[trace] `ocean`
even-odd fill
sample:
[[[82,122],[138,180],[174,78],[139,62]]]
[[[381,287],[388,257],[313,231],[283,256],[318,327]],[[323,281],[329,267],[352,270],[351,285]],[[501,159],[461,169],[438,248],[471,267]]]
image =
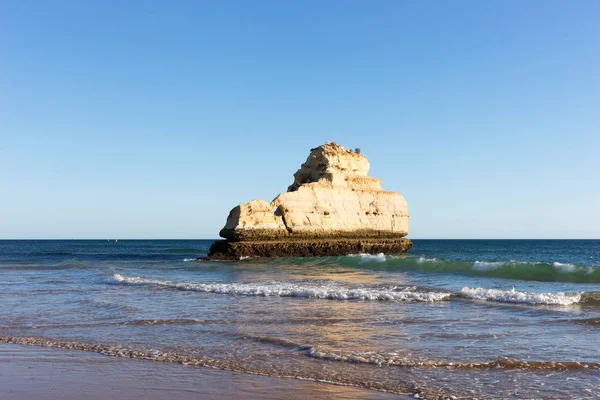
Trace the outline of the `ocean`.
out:
[[[42,350],[93,352],[111,356],[187,365],[199,372],[206,367],[278,377],[292,377],[432,398],[599,398],[600,392],[600,240],[414,240],[414,248],[400,256],[353,254],[344,257],[251,259],[228,262],[196,260],[206,254],[213,240],[121,240],[13,241],[0,241],[0,343],[27,345]]]

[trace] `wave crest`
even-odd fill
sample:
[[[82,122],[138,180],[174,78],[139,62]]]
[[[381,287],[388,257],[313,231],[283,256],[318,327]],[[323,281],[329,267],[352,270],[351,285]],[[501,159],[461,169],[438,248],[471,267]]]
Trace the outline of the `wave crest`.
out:
[[[393,270],[441,273],[457,273],[467,275],[494,277],[508,279],[555,282],[600,283],[600,265],[581,265],[557,262],[544,262],[509,260],[495,260],[491,261],[481,260],[472,261],[462,260],[446,260],[424,255],[404,255],[394,256],[381,253],[376,255],[362,254],[353,254],[340,260],[343,264],[364,268]]]
[[[383,301],[416,302],[435,302],[444,300],[450,297],[452,293],[423,291],[416,291],[414,287],[400,289],[396,287],[386,288],[361,287],[357,288],[348,288],[332,284],[319,286],[309,285],[302,285],[280,282],[258,283],[206,283],[186,282],[178,283],[169,281],[149,279],[141,277],[129,277],[116,273],[108,282],[114,284],[141,285],[163,287],[181,290],[233,295],[254,296],[300,297],[336,300],[360,300]]]
[[[360,253],[358,254],[350,254],[349,257],[360,257],[362,263],[363,262],[367,262],[371,261],[380,262],[384,262],[387,260],[387,256],[383,253],[373,254],[364,253]]]
[[[463,296],[472,299],[500,302],[534,304],[557,305],[571,305],[577,303],[581,300],[582,293],[566,293],[562,292],[554,293],[539,293],[523,292],[517,291],[514,287],[510,290],[490,289],[463,287],[461,292]]]

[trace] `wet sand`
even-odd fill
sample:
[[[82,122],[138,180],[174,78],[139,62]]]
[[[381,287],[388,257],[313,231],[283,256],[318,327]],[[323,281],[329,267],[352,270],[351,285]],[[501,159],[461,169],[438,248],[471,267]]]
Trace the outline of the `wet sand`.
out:
[[[286,378],[277,378],[219,370],[203,367],[195,367],[113,357],[78,351],[0,344],[0,398],[13,400],[40,399],[162,399],[168,396],[174,399],[214,400],[219,399],[374,399],[405,399],[409,397],[352,387]]]

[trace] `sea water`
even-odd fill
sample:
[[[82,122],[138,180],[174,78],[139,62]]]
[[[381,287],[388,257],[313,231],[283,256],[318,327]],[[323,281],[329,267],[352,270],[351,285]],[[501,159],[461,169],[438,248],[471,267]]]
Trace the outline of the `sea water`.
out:
[[[413,249],[405,255],[351,254],[343,257],[248,259],[233,262],[201,261],[212,241],[201,240],[110,241],[0,241],[0,342],[97,352],[101,354],[240,371],[275,376],[295,377],[423,396],[445,396],[491,398],[592,398],[600,396],[600,240],[415,240]]]

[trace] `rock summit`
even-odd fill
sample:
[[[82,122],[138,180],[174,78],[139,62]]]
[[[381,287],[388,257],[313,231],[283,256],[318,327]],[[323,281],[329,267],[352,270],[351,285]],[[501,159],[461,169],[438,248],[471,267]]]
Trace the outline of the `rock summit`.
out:
[[[381,189],[382,180],[368,176],[370,165],[366,157],[359,150],[351,151],[331,141],[311,150],[306,161],[294,175],[294,181],[287,191],[278,195],[271,203],[261,200],[255,200],[235,206],[229,214],[225,225],[218,235],[226,239],[213,242],[208,255],[208,259],[238,259],[244,257],[310,256],[346,255],[352,253],[403,253],[413,245],[407,238],[409,213],[406,202],[401,194]]]

